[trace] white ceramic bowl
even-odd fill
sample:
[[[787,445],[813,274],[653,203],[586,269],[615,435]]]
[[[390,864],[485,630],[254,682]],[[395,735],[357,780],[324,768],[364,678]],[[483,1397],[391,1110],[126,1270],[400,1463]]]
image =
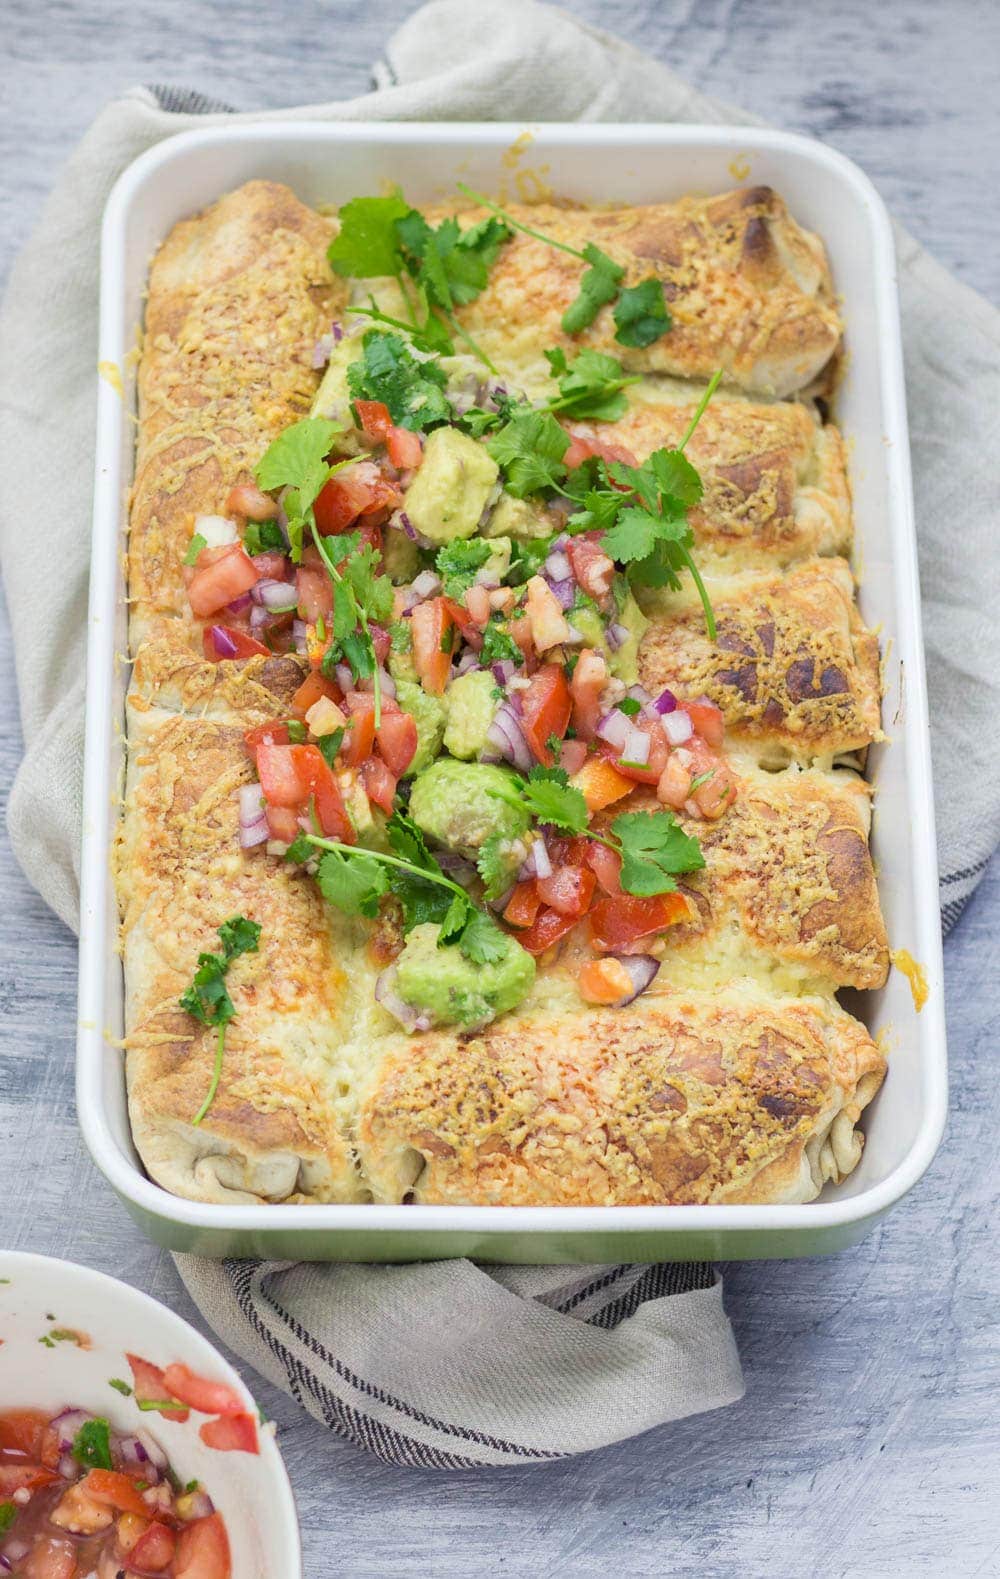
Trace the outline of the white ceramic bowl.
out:
[[[187,1423],[169,1422],[157,1413],[140,1411],[134,1400],[109,1387],[109,1378],[132,1379],[125,1352],[132,1351],[162,1367],[175,1360],[236,1389],[254,1414],[257,1406],[242,1379],[209,1343],[186,1322],[138,1290],[86,1267],[39,1255],[0,1252],[0,1404],[1,1408],[36,1407],[54,1412],[71,1405],[105,1416],[120,1431],[146,1430],[162,1446],[181,1481],[200,1479],[227,1524],[235,1579],[302,1579],[298,1522],[289,1480],[271,1430],[260,1431],[260,1455],[210,1449],[201,1442],[197,1427],[205,1417],[192,1413]],[[88,1335],[90,1348],[62,1340],[50,1348],[39,1340],[54,1327],[73,1329]]]

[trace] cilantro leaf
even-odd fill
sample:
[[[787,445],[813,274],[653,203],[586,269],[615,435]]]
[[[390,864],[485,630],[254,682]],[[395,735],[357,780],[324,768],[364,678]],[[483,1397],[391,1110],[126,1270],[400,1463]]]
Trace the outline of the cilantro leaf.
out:
[[[495,963],[504,958],[510,947],[510,939],[485,912],[472,908],[457,943],[462,954],[474,964],[485,965]]]
[[[230,918],[217,928],[227,963],[245,953],[258,951],[261,931],[261,925],[240,915],[236,915]]]
[[[227,961],[213,954],[201,953],[198,957],[198,966],[191,985],[182,995],[179,1001],[180,1007],[206,1026],[223,1025],[234,1017],[235,1009],[225,985]]]
[[[404,813],[396,811],[386,824],[386,830],[391,849],[400,858],[421,869],[440,873],[440,867],[429,851],[422,831],[416,823]]]
[[[464,540],[458,539],[443,546],[438,552],[436,558],[436,570],[442,580],[444,594],[459,601],[474,582],[476,574],[491,556],[493,550],[489,541],[479,538]]]
[[[339,210],[340,228],[338,234],[330,244],[327,255],[332,269],[339,275],[361,278],[395,275],[401,270],[397,223],[412,211],[397,187],[390,195],[382,197],[363,197],[352,199]]]
[[[300,832],[285,851],[285,860],[294,865],[304,864],[314,858],[316,854],[315,849],[304,833]]]
[[[0,1534],[6,1533],[12,1526],[17,1516],[19,1510],[17,1505],[12,1501],[6,1501],[0,1504]]]
[[[81,1464],[90,1469],[97,1468],[107,1470],[113,1469],[110,1447],[110,1431],[109,1422],[103,1418],[96,1418],[87,1421],[82,1425],[74,1438],[71,1451],[73,1457]]]
[[[672,321],[666,306],[662,283],[653,276],[632,287],[623,288],[613,309],[617,342],[628,347],[646,348],[671,329]]]
[[[508,492],[519,498],[555,485],[567,474],[563,459],[570,442],[569,436],[550,413],[524,405],[511,408],[506,424],[486,442],[487,451],[504,470]]]
[[[588,812],[583,793],[569,784],[565,769],[536,766],[531,769],[527,781],[519,780],[520,803],[526,806],[537,821],[554,825],[573,834],[582,833],[588,824]]]
[[[438,946],[444,946],[449,943],[459,941],[473,914],[473,907],[470,900],[464,895],[454,894],[442,920]]]
[[[368,307],[350,306],[346,309],[347,313],[360,315],[370,318],[373,324],[378,323],[403,331],[414,346],[436,355],[452,356],[455,351],[454,343],[443,320],[427,308],[422,321],[411,323],[384,313],[378,308],[374,298],[370,297]]]
[[[662,449],[652,452],[645,463],[651,470],[660,493],[684,506],[696,505],[702,498],[703,488],[700,474],[680,449]]]
[[[419,432],[434,424],[450,421],[452,408],[443,388],[447,381],[445,371],[433,360],[420,361],[399,334],[370,329],[362,337],[362,358],[349,366],[347,374],[348,385],[353,398],[380,401],[386,405],[395,424]]]
[[[652,813],[638,812],[622,813],[612,821],[611,830],[621,846],[622,864],[620,881],[624,890],[635,895],[648,896],[676,890],[675,874],[703,869],[705,862],[698,840],[686,834],[671,811],[660,811]]]
[[[304,418],[285,429],[271,444],[255,470],[255,477],[259,487],[268,493],[285,486],[295,488],[297,513],[304,515],[310,508],[330,475],[326,460],[337,434],[342,431],[341,425],[324,418]]]
[[[628,385],[638,382],[638,378],[625,376],[622,366],[614,357],[586,348],[569,365],[563,351],[558,349],[544,352],[558,381],[560,397],[549,403],[552,410],[557,410],[575,418],[612,421],[624,416],[628,403],[624,390]]]
[[[618,562],[625,564],[645,559],[652,554],[661,536],[661,518],[647,509],[635,506],[630,506],[621,510],[614,525],[605,532],[602,545],[605,552]]]
[[[360,914],[374,919],[378,914],[380,898],[389,890],[389,883],[384,866],[374,858],[362,852],[347,856],[336,850],[327,850],[320,857],[316,874],[321,893],[328,903],[350,915]]]
[[[276,520],[267,520],[262,522],[247,521],[243,539],[244,550],[252,557],[265,552],[275,551],[284,553],[287,546],[279,526]]]
[[[483,631],[483,645],[479,656],[480,666],[485,667],[495,662],[510,660],[519,666],[523,664],[524,656],[514,639],[502,625],[491,618]]]
[[[317,737],[316,743],[324,759],[331,768],[335,768],[337,755],[342,744],[345,732],[344,727],[338,727],[328,734]]]
[[[183,560],[184,566],[194,566],[200,553],[207,545],[205,537],[199,533],[194,533],[190,540],[188,548]]]
[[[497,832],[488,836],[477,852],[476,866],[484,886],[485,896],[488,900],[495,900],[510,886],[514,875],[514,863],[510,849],[510,841]]]
[[[563,314],[561,322],[565,333],[575,335],[593,323],[601,307],[614,300],[625,270],[592,243],[587,243],[582,250],[582,256],[590,266],[581,276],[578,295]]]
[[[489,271],[503,242],[510,238],[510,229],[503,220],[491,216],[462,232],[456,218],[447,218],[434,229],[418,211],[411,211],[397,222],[396,231],[406,267],[431,304],[447,312],[476,298],[487,285]]]
[[[537,573],[548,556],[555,534],[545,538],[521,540],[513,539],[510,568],[505,579],[510,586],[519,586],[525,584],[533,575]]]

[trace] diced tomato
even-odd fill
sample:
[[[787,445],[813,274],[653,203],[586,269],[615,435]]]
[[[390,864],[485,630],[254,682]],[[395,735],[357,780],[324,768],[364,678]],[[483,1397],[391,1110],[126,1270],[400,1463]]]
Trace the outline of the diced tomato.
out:
[[[321,617],[325,620],[331,618],[333,607],[333,585],[326,568],[301,563],[296,570],[296,596],[299,616],[308,622],[314,623]]]
[[[577,735],[588,741],[594,738],[602,713],[601,698],[608,681],[608,669],[604,655],[585,647],[580,653],[570,683],[573,712],[573,723]]]
[[[345,806],[339,783],[318,747],[314,745],[298,745],[288,748],[292,753],[297,776],[305,788],[305,797],[313,804],[322,835],[351,845],[356,841],[356,835]]]
[[[346,767],[358,767],[372,752],[375,736],[374,711],[374,699],[372,693],[350,692],[345,699],[345,706],[350,715],[350,722],[341,749],[341,754]]]
[[[293,808],[301,806],[308,796],[308,789],[300,777],[295,756],[296,747],[289,745],[270,745],[262,742],[257,749],[257,768],[262,790],[265,798],[271,806]]]
[[[617,1003],[634,992],[632,979],[624,965],[615,958],[603,958],[590,961],[582,967],[577,980],[581,997],[588,1003],[607,1005]]]
[[[19,1570],[24,1579],[75,1579],[79,1572],[75,1549],[69,1541],[58,1537],[43,1537],[34,1546]]]
[[[228,1384],[205,1378],[181,1363],[172,1363],[165,1368],[163,1380],[170,1395],[198,1412],[215,1415],[239,1414],[245,1410],[245,1404],[237,1392]],[[298,748],[306,751],[311,748]]]
[[[572,784],[583,794],[588,810],[593,813],[615,802],[631,792],[634,788],[633,781],[619,772],[612,762],[603,756],[598,755],[589,758],[572,778]]]
[[[535,650],[531,623],[527,615],[522,615],[509,621],[507,629],[512,639],[520,649],[525,660],[529,663],[535,656]]]
[[[405,428],[393,427],[389,432],[387,442],[389,461],[400,470],[412,470],[420,467],[423,452],[419,435]]]
[[[58,1472],[36,1463],[0,1464],[0,1499],[8,1499],[17,1491],[23,1489],[35,1490],[59,1480]]]
[[[503,912],[503,917],[511,926],[523,928],[530,927],[535,920],[541,905],[537,887],[534,878],[517,883]]]
[[[275,722],[256,726],[244,734],[244,746],[252,761],[256,762],[257,749],[261,745],[287,745],[289,741],[287,725],[283,722]]]
[[[637,783],[657,784],[667,761],[669,748],[659,721],[638,725],[650,737],[650,744],[647,762],[641,766],[621,757],[616,750],[603,741],[598,742],[598,750],[601,756],[610,761],[619,775]]]
[[[593,907],[589,917],[593,941],[598,948],[613,952],[625,949],[640,939],[688,918],[690,907],[686,897],[678,892],[647,897],[624,894],[600,899]]]
[[[240,515],[249,520],[260,521],[277,518],[279,507],[276,501],[253,484],[236,484],[230,491],[225,502],[226,515]]]
[[[360,775],[366,796],[388,814],[392,814],[397,783],[397,778],[381,758],[370,755],[360,766]]]
[[[448,639],[454,624],[454,615],[450,607],[450,599],[437,597],[417,604],[412,611],[411,623],[413,659],[418,676],[425,690],[434,695],[444,694],[451,667],[451,648]]]
[[[270,657],[270,651],[265,645],[236,628],[227,626],[207,626],[203,632],[203,652],[208,661],[217,662],[224,657],[239,660],[261,655]],[[227,647],[230,643],[235,648],[234,652],[221,652],[212,633],[217,629],[221,631]]]
[[[179,1535],[173,1579],[231,1579],[231,1560],[228,1539],[221,1515],[214,1513],[208,1517],[197,1521],[184,1528]]]
[[[259,1452],[256,1421],[252,1414],[244,1413],[223,1416],[207,1422],[200,1427],[199,1434],[206,1446],[223,1451],[241,1451],[255,1454]]]
[[[296,810],[284,807],[268,806],[264,809],[270,837],[285,844],[291,844],[301,831]]]
[[[43,1434],[48,1423],[48,1417],[41,1411],[30,1409],[16,1409],[0,1413],[0,1451],[21,1453],[30,1459],[38,1458]]]
[[[521,693],[521,727],[536,760],[550,767],[555,760],[548,742],[553,736],[561,741],[570,722],[571,699],[564,672],[560,666],[550,663],[542,666],[533,677],[529,688]]]
[[[401,500],[401,494],[372,461],[361,461],[334,476],[328,481],[315,501],[314,511],[318,530],[323,535],[335,535],[347,531],[359,517],[386,507],[395,507]]]
[[[587,758],[588,749],[586,741],[578,739],[567,739],[562,742],[559,754],[559,766],[571,777],[581,770]]]
[[[239,543],[224,545],[217,549],[203,549],[196,560],[195,574],[188,587],[188,597],[193,613],[200,618],[206,618],[223,608],[248,591],[260,578],[258,569]]]
[[[577,923],[577,917],[563,915],[558,911],[548,907],[540,909],[533,923],[528,929],[517,933],[517,941],[525,950],[534,955],[541,954],[568,933]]]
[[[359,427],[371,438],[380,442],[387,439],[392,429],[392,421],[388,407],[383,402],[367,400],[356,400],[353,404]]]
[[[617,853],[597,841],[589,841],[585,858],[596,877],[598,883],[605,892],[612,895],[621,893],[620,873],[622,861]]]
[[[130,1569],[136,1568],[153,1573],[162,1572],[174,1558],[176,1547],[176,1536],[169,1527],[159,1522],[152,1522],[128,1553],[128,1564]]]
[[[116,1471],[99,1469],[90,1470],[79,1484],[81,1493],[93,1501],[115,1508],[121,1512],[132,1513],[148,1519],[150,1511],[133,1481],[126,1475]]]
[[[375,656],[379,665],[384,666],[388,658],[391,647],[391,637],[389,631],[373,621],[369,627],[369,631]]]
[[[339,705],[342,699],[339,687],[317,671],[311,671],[306,677],[293,695],[291,703],[292,710],[303,717],[316,702],[324,697]]]
[[[480,629],[484,629],[490,619],[491,609],[489,592],[485,586],[471,585],[465,593],[464,604],[470,618]]]
[[[585,593],[599,602],[605,598],[610,590],[614,571],[614,562],[589,535],[572,536],[565,547],[575,579]]]
[[[605,442],[591,436],[569,430],[570,444],[563,457],[564,464],[571,470],[581,465],[583,461],[595,455],[608,462],[617,461],[634,466],[638,463],[633,452],[624,446]]]
[[[276,551],[265,551],[252,557],[252,562],[261,579],[272,579],[280,581],[285,581],[291,567],[290,562],[283,553]]]
[[[164,1384],[164,1371],[147,1360],[129,1352],[126,1357],[133,1375],[134,1395],[137,1403],[170,1401],[171,1397]],[[190,1417],[187,1408],[161,1412],[161,1418],[183,1423]]]
[[[704,778],[690,792],[690,797],[701,816],[709,820],[717,820],[734,804],[737,791],[737,780],[725,759],[709,747],[701,737],[696,734],[688,744],[687,748],[693,779]]]
[[[684,709],[690,716],[694,730],[710,746],[716,749],[722,747],[724,735],[724,721],[722,712],[714,703],[707,702],[687,702],[683,704]]]
[[[383,703],[382,720],[376,734],[381,755],[391,772],[398,778],[406,771],[415,756],[418,745],[418,733],[415,721],[407,712],[389,712]]]
[[[595,873],[588,867],[561,865],[553,868],[550,877],[537,879],[537,889],[540,901],[563,915],[576,918],[586,913],[593,895],[596,884]]]

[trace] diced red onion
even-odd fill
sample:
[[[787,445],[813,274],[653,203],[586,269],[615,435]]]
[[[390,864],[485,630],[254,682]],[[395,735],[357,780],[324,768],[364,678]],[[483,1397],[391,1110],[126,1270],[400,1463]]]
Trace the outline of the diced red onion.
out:
[[[396,698],[396,685],[388,671],[380,667],[379,672],[381,694],[392,701]],[[352,681],[350,688],[369,693],[374,693],[374,676],[368,676],[357,682],[356,688]]]
[[[339,343],[344,338],[344,331],[339,321],[333,321],[331,325],[331,334],[335,343]]]
[[[206,1492],[200,1489],[190,1494],[187,1517],[191,1521],[208,1517],[215,1511],[214,1504]]]
[[[630,698],[639,702],[641,706],[645,707],[652,703],[652,699],[648,691],[641,684],[634,684],[629,686],[626,694]]]
[[[603,717],[597,727],[596,733],[598,737],[610,744],[619,752],[623,752],[625,744],[632,726],[627,716],[616,708]]]
[[[206,547],[216,548],[239,542],[239,534],[235,521],[227,517],[203,514],[195,517],[193,533],[204,538]]]
[[[58,1471],[61,1476],[68,1480],[74,1479],[77,1473],[79,1467],[71,1452],[63,1452],[59,1458],[58,1467]]]
[[[256,822],[263,814],[263,800],[261,787],[259,783],[253,783],[240,786],[236,793],[239,801],[240,826],[249,826]]]
[[[584,642],[585,637],[576,627],[571,624],[567,624],[567,634],[563,641],[562,645],[578,645]]]
[[[467,650],[462,656],[456,667],[456,676],[460,676],[474,669],[479,667],[477,654],[471,650]]]
[[[401,509],[396,511],[389,517],[388,526],[400,529],[414,542],[420,546],[426,548],[432,547],[431,541],[416,529],[405,511]]]
[[[403,617],[410,615],[413,609],[421,600],[418,594],[414,592],[412,586],[405,590],[401,607],[401,613]]]
[[[251,609],[249,622],[251,631],[259,640],[261,634],[271,623],[273,617],[264,606],[254,604]]]
[[[632,979],[633,987],[632,992],[617,1002],[616,1007],[623,1007],[630,1003],[648,988],[658,973],[661,962],[651,955],[638,954],[634,955],[613,955],[625,969]]]
[[[243,613],[250,605],[252,601],[251,594],[248,590],[226,605],[226,612],[231,615],[235,616]]]
[[[650,749],[650,736],[634,725],[630,724],[627,738],[621,752],[622,759],[642,766],[648,762]]]
[[[556,580],[551,580],[546,573],[545,579],[563,611],[570,609],[574,603],[577,589],[575,581],[572,577]]]
[[[661,720],[663,729],[671,746],[676,746],[682,745],[692,737],[694,731],[690,716],[685,710],[678,709],[664,715]]]
[[[237,644],[221,626],[215,625],[210,628],[209,635],[218,658],[226,659],[235,657],[237,652]]]
[[[585,741],[569,739],[562,742],[559,754],[559,764],[571,777],[582,768],[587,757],[588,749]]]
[[[421,1017],[417,1009],[403,1000],[395,990],[397,967],[393,964],[379,974],[374,985],[374,996],[384,1009],[396,1019],[406,1031],[413,1032],[420,1028]]]
[[[556,582],[572,576],[572,568],[567,554],[561,549],[552,549],[544,562],[543,571],[547,578]]]
[[[250,849],[266,842],[270,837],[268,824],[265,816],[262,815],[257,821],[251,824],[241,825],[239,833],[239,844],[242,849]]]
[[[286,612],[296,606],[295,588],[288,582],[266,577],[258,581],[251,590],[250,595],[255,603],[260,604],[273,613]]]
[[[665,688],[655,700],[653,704],[657,713],[663,715],[674,712],[678,705],[676,697],[672,691]]]
[[[533,763],[533,757],[513,706],[508,700],[498,707],[487,733],[487,741],[499,752],[501,759],[511,763],[523,773],[529,773]]]
[[[540,835],[533,841],[526,865],[531,865],[533,869],[533,874],[536,878],[545,879],[552,875],[552,865],[544,837]]]
[[[334,343],[334,337],[332,333],[327,333],[318,339],[313,349],[311,361],[312,368],[317,370],[323,367],[329,362]]]
[[[52,1424],[59,1426],[59,1440],[60,1450],[69,1451],[77,1434],[84,1424],[94,1418],[90,1413],[76,1407],[68,1407],[52,1418]]]
[[[292,633],[297,652],[301,653],[305,653],[307,649],[307,630],[306,621],[299,619],[293,620]]]
[[[489,590],[494,590],[500,587],[500,578],[495,571],[485,566],[477,571],[474,578],[474,584]]]
[[[618,622],[613,622],[606,627],[605,635],[609,649],[614,652],[618,651],[629,640],[630,632],[626,626]]]
[[[144,1451],[149,1462],[162,1472],[168,1468],[168,1458],[166,1453],[147,1431],[142,1430],[137,1433],[137,1439]]]
[[[492,674],[498,685],[505,687],[514,676],[517,666],[513,660],[507,659],[495,661],[491,666]]]
[[[435,596],[440,592],[442,585],[440,577],[433,571],[428,569],[421,572],[414,580],[412,584],[412,590],[420,600]]]
[[[345,663],[338,663],[335,668],[336,681],[342,693],[347,694],[355,689],[355,683],[349,666]]]
[[[437,855],[438,863],[445,873],[463,886],[469,886],[477,874],[475,866],[463,856],[454,851],[438,851]]]

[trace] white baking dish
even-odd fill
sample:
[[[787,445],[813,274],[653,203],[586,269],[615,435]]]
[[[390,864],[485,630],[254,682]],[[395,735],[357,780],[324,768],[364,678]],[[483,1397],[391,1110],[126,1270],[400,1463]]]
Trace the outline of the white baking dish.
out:
[[[844,157],[801,137],[742,128],[646,126],[372,125],[272,121],[188,131],[140,157],[119,180],[108,202],[103,227],[100,359],[123,370],[125,400],[106,379],[100,387],[90,616],[81,929],[78,1099],[81,1124],[90,1152],[130,1211],[160,1243],[207,1254],[250,1254],[393,1260],[452,1255],[545,1262],[812,1254],[836,1249],[858,1238],[919,1179],[938,1146],[946,1111],[946,1056],[929,740],[893,244],[887,212],[867,178]],[[415,203],[448,193],[458,178],[495,193],[545,190],[586,202],[652,202],[749,183],[776,186],[801,224],[822,234],[847,324],[848,364],[835,411],[850,447],[863,614],[880,631],[885,659],[887,743],[871,751],[871,774],[878,786],[873,847],[892,947],[909,951],[925,970],[930,997],[918,1015],[906,978],[894,970],[886,987],[852,1004],[891,1052],[888,1081],[866,1116],[867,1144],[862,1162],[847,1182],[808,1206],[706,1206],[603,1208],[368,1206],[215,1206],[178,1200],[146,1179],[130,1139],[120,1051],[123,991],[109,859],[122,763],[125,627],[122,547],[133,454],[133,370],[125,355],[135,343],[150,255],[175,222],[254,176],[286,181],[307,203],[337,203],[397,181]]]

